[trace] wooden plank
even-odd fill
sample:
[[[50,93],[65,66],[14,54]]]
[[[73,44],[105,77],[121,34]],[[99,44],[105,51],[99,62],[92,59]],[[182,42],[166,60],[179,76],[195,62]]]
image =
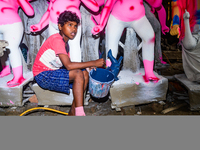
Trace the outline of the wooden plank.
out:
[[[187,103],[183,103],[176,106],[172,107],[166,109],[161,112],[162,114],[166,114],[167,113],[178,109],[182,107],[187,105]]]
[[[182,60],[182,51],[165,51],[161,52],[163,53],[163,60],[169,59],[170,60],[171,59],[180,60],[178,59]]]

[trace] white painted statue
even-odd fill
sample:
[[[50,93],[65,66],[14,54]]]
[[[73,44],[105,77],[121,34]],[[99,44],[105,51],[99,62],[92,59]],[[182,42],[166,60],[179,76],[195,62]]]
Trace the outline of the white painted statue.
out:
[[[151,80],[156,81],[160,80],[154,75],[153,69],[154,65],[154,51],[155,35],[152,27],[145,15],[145,9],[143,4],[143,0],[133,0],[135,1],[125,0],[122,1],[118,0],[107,0],[101,13],[100,21],[98,23],[93,29],[92,32],[94,34],[101,32],[104,28],[106,25],[106,54],[111,49],[114,57],[116,58],[118,51],[118,43],[119,41],[124,28],[129,27],[133,28],[137,34],[141,37],[142,41],[142,52],[144,68],[145,72],[144,79],[147,82]],[[165,11],[162,5],[161,6],[162,0],[147,0],[147,1],[152,7],[156,8],[160,7],[159,11],[160,11],[161,16],[163,15]],[[166,26],[162,24],[162,30],[163,32],[167,32],[169,30]],[[108,58],[106,61],[106,65],[109,66],[111,65],[111,62]],[[159,20],[164,20],[164,23],[166,18],[162,18]]]
[[[0,73],[0,78],[1,78],[10,74],[12,69],[13,76],[14,76],[12,80],[7,82],[7,85],[10,87],[18,86],[19,85],[25,80],[23,76],[23,71],[22,58],[21,51],[19,47],[21,40],[22,40],[24,28],[21,19],[18,14],[18,10],[20,6],[24,12],[25,13],[29,16],[33,16],[34,15],[34,11],[32,7],[28,1],[26,0],[0,0],[0,40],[5,40],[10,44],[7,48],[7,56],[5,53],[3,57],[1,57],[1,62],[3,70]]]

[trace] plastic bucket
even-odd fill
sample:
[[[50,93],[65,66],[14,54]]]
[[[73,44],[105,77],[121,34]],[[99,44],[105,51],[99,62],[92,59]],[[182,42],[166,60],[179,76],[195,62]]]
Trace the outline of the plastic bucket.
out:
[[[90,71],[89,76],[89,91],[92,96],[96,98],[102,98],[106,96],[107,96],[108,93],[111,85],[114,81],[114,75],[109,71],[105,69],[100,68],[96,68],[96,72],[94,69]]]

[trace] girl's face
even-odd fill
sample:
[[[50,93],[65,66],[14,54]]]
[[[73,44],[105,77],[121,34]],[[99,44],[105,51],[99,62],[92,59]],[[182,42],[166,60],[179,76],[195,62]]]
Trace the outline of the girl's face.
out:
[[[60,32],[61,36],[64,38],[65,42],[69,40],[70,39],[71,40],[75,38],[77,31],[78,26],[76,22],[73,21],[69,21],[65,23],[64,26],[59,25],[61,24],[58,25]]]

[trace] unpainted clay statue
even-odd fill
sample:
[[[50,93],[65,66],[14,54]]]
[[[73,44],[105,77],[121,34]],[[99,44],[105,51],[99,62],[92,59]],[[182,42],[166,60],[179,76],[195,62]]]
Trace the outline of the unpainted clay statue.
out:
[[[186,9],[185,12],[183,16],[185,28],[184,36],[185,35],[182,41],[182,58],[184,71],[187,77],[190,81],[196,81],[200,82],[200,28],[194,32],[193,33],[191,32],[190,21],[190,14]],[[198,24],[197,24],[198,26],[200,25]]]

